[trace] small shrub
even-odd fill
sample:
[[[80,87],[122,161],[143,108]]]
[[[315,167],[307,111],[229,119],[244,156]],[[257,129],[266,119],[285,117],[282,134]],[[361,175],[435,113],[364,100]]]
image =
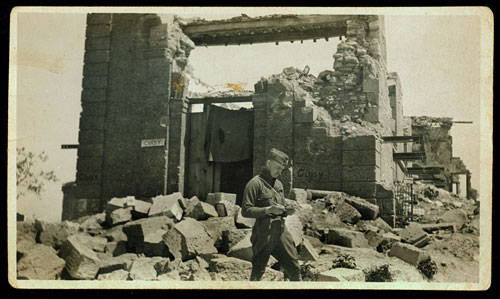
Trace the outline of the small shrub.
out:
[[[435,274],[436,274],[438,269],[436,264],[434,261],[433,262],[429,256],[427,259],[420,261],[417,267],[417,268],[427,279],[431,280]]]
[[[393,281],[391,273],[389,271],[389,266],[388,264],[384,264],[379,266],[374,266],[367,270],[365,270],[365,281],[368,282],[389,282]]]
[[[341,253],[333,260],[332,269],[335,268],[346,268],[355,269],[356,267],[355,258],[349,255],[350,254],[345,254]]]
[[[302,280],[305,281],[316,281],[318,277],[318,272],[315,268],[310,262],[307,262],[303,264],[301,268],[301,272]]]

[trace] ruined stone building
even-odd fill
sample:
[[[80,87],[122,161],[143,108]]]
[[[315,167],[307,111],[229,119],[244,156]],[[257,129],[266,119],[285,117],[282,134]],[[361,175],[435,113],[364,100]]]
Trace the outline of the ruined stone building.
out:
[[[426,159],[414,162],[414,172],[418,175],[418,179],[436,185],[436,186],[458,194],[461,194],[461,184],[459,179],[459,175],[466,175],[466,181],[465,192],[467,198],[476,198],[476,191],[471,186],[471,173],[459,157],[453,157],[452,138],[450,135],[450,130],[453,124],[453,118],[443,118],[422,116],[420,117],[411,117],[411,126],[412,134],[418,136],[422,137],[421,143],[412,145],[414,151],[421,151],[426,153]],[[452,188],[455,184],[455,190]]]
[[[254,18],[240,17],[221,21],[183,20],[172,15],[160,17],[154,14],[89,14],[87,18],[76,182],[64,185],[63,220],[101,211],[111,197],[134,196],[139,199],[180,191],[186,197],[197,196],[204,201],[208,192],[229,192],[241,195],[245,184],[264,164],[267,151],[274,146],[289,154],[292,163],[281,177],[286,192],[298,188],[341,191],[364,198],[378,205],[382,216],[392,215],[394,210],[393,182],[403,181],[411,161],[420,161],[426,156],[434,161],[435,146],[439,147],[438,157],[448,150],[432,141],[448,135],[445,122],[436,136],[421,131],[429,129],[403,117],[401,83],[397,74],[387,71],[383,15],[284,15]],[[332,59],[333,69],[322,72],[316,77],[303,70],[288,68],[281,73],[255,83],[254,92],[243,96],[188,98],[189,82],[186,68],[190,52],[197,46],[232,45],[265,42],[295,41],[334,37],[342,38]],[[251,102],[254,108],[243,110],[227,110],[213,104]],[[425,150],[417,150],[413,135],[417,133],[426,135]],[[444,168],[451,174],[460,163],[449,155]],[[203,104],[203,112],[194,113],[190,107],[195,104]],[[442,181],[450,185],[449,175]],[[435,166],[422,162],[421,167]]]

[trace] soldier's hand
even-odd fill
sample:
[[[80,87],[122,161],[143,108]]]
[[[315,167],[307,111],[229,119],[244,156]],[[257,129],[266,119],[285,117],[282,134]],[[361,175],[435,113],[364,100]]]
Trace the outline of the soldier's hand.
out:
[[[276,216],[281,215],[284,213],[285,209],[285,207],[281,205],[277,204],[267,208],[266,213],[268,215],[272,215]]]

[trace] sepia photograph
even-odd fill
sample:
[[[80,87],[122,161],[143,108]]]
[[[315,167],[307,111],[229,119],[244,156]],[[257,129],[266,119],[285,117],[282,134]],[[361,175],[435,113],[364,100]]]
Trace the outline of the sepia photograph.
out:
[[[11,286],[18,289],[364,289],[487,290],[491,284],[493,108],[493,13],[486,7],[381,8],[282,7],[14,7],[10,22],[8,134],[8,278]]]

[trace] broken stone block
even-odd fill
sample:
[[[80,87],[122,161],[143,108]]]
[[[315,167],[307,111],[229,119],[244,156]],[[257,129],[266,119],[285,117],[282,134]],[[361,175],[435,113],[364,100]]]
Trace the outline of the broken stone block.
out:
[[[227,213],[226,207],[224,203],[215,203],[214,206],[219,217],[224,217],[228,216],[228,211]]]
[[[129,274],[130,273],[122,269],[120,269],[109,273],[101,274],[100,273],[97,277],[97,280],[106,280],[117,281],[130,280]]]
[[[238,213],[236,214],[234,219],[236,227],[239,228],[252,228],[255,223],[256,219],[255,218],[251,218],[243,217],[241,213],[241,208],[239,208],[238,211]]]
[[[361,218],[361,214],[355,208],[345,202],[341,204],[336,206],[334,210],[334,213],[338,215],[342,222],[353,224],[357,223],[360,219]]]
[[[356,231],[352,231],[347,229],[339,228],[332,228],[328,230],[327,240],[327,244],[337,245],[352,248],[358,247],[367,248],[369,247],[368,241],[365,238],[363,233]]]
[[[134,220],[148,217],[150,208],[152,204],[148,202],[141,200],[135,200],[134,207],[131,213]]]
[[[250,242],[252,232],[250,231],[247,235],[230,249],[227,254],[228,257],[232,257],[244,260],[250,262],[252,261],[252,257],[253,253],[251,241]],[[267,265],[270,266],[277,262],[276,258],[275,258],[271,255],[270,257]]]
[[[380,231],[369,230],[365,232],[365,237],[368,241],[369,245],[372,247],[377,248],[378,251],[381,252],[385,251],[386,249],[390,249],[390,247],[393,243],[401,241],[401,238],[391,233],[385,233],[382,231]],[[379,246],[380,248],[385,250],[379,250]]]
[[[28,222],[25,221],[21,222],[17,222],[16,225],[17,236],[16,238],[18,242],[23,239],[33,241],[31,242],[36,243],[36,239],[37,231],[35,227],[35,223],[33,222]]]
[[[126,253],[126,242],[122,241],[111,241],[113,242],[108,242],[105,246],[105,251],[106,253],[110,253],[113,256],[118,256],[123,254]]]
[[[391,257],[396,257],[412,265],[417,266],[421,260],[425,260],[428,256],[428,254],[416,247],[412,245],[399,242],[396,242],[391,248],[388,254]]]
[[[200,256],[196,256],[195,260],[196,260],[199,265],[203,268],[208,269],[209,267],[209,265],[207,261],[201,257]]]
[[[212,259],[219,258],[221,258],[228,257],[224,254],[219,253],[216,253],[212,254],[203,254],[198,257],[200,257],[204,260],[209,264]]]
[[[75,234],[79,231],[79,224],[73,223],[66,221],[62,223],[52,223],[43,221],[35,220],[35,228],[38,232],[36,239],[37,243],[40,243],[52,247],[57,250],[61,247],[63,243],[70,235]]]
[[[301,221],[298,215],[290,215],[285,218],[285,225],[288,231],[289,231],[293,238],[295,246],[299,246],[302,242],[303,234],[303,226]]]
[[[234,216],[238,211],[236,205],[236,194],[228,193],[219,192],[215,193],[208,193],[206,202],[214,206],[220,218],[221,217],[230,216]]]
[[[157,275],[160,275],[168,272],[173,270],[173,269],[177,267],[178,266],[171,262],[169,258],[156,256],[151,258],[154,263],[154,267],[157,273]]]
[[[365,232],[364,235],[367,240],[369,245],[372,247],[376,248],[382,241],[382,236],[375,230],[369,230]]]
[[[226,281],[248,281],[250,277],[252,265],[250,262],[242,260],[237,258],[229,257],[225,257],[221,258],[215,258],[210,261],[210,272],[216,272],[221,280]],[[262,281],[284,281],[284,276],[283,272],[274,270],[270,268],[266,268],[265,272],[262,278]]]
[[[186,198],[182,197],[183,198],[179,198],[178,201],[179,204],[181,208],[185,211],[186,209],[186,202],[187,202]]]
[[[468,218],[466,213],[461,209],[454,209],[456,210],[451,210],[446,212],[437,219],[441,222],[448,222],[446,223],[454,222],[456,225],[456,229],[460,229],[468,222]]]
[[[319,258],[319,256],[312,244],[307,240],[309,239],[304,238],[302,242],[299,246],[298,251],[300,260],[307,261],[317,261]]]
[[[361,220],[357,222],[356,225],[357,230],[361,231],[362,232],[366,232],[371,230],[374,231],[378,231],[379,229],[374,222],[375,221],[369,220]]]
[[[108,242],[115,242],[122,241],[127,242],[127,236],[123,231],[123,225],[117,225],[107,230],[102,236],[106,238],[107,238]]]
[[[381,218],[378,218],[374,220],[374,223],[379,229],[384,231],[385,232],[390,232],[392,231],[392,227],[386,222]]]
[[[193,259],[185,263],[186,265],[189,269],[186,274],[187,278],[187,280],[194,281],[211,281],[212,279],[210,273],[203,267],[198,263],[197,259]],[[182,272],[181,275],[183,274]]]
[[[377,248],[376,248],[378,252],[385,252],[391,248],[394,243],[402,241],[400,240],[402,239],[398,236],[389,232],[390,233],[386,233],[382,234],[382,241],[378,244]]]
[[[304,235],[304,239],[307,239],[314,248],[320,248],[324,245],[319,238],[314,237],[306,235]]]
[[[191,218],[187,218],[178,223],[163,236],[163,240],[168,248],[169,252],[177,259],[185,260],[204,253],[215,253],[217,252],[212,239],[207,233],[203,225],[199,222]]]
[[[245,237],[236,244],[230,248],[228,252],[227,251],[227,256],[237,258],[251,262],[252,258],[253,251],[252,250],[252,245],[250,240],[252,233],[248,232]]]
[[[185,200],[184,205],[184,209],[186,216],[192,213],[192,211],[194,208],[200,201],[197,196],[194,196],[189,199]]]
[[[106,217],[106,216],[105,212],[93,215],[84,221],[80,224],[80,229],[81,231],[97,233],[103,229],[102,224],[104,224]]]
[[[365,277],[363,270],[344,268],[336,268],[323,272],[319,273],[317,281],[346,281],[365,282]]]
[[[190,210],[189,213],[186,213],[186,216],[198,220],[205,220],[211,217],[217,217],[219,216],[214,206],[205,202],[198,201]]]
[[[361,198],[353,197],[345,197],[345,202],[357,209],[361,215],[361,219],[366,220],[372,220],[376,219],[379,213],[379,208],[377,205],[370,203],[367,201]]]
[[[155,267],[154,268],[155,262],[150,258],[138,258],[132,262],[131,267],[129,273],[131,280],[144,280],[148,281],[156,279],[157,273]]]
[[[435,223],[427,224],[420,224],[421,228],[426,232],[429,233],[440,230],[448,230],[453,231],[453,232],[457,230],[456,225],[457,224],[453,222],[451,223],[446,223],[442,222],[444,223],[439,223],[433,224]]]
[[[235,230],[227,231],[227,248],[226,252],[235,245],[247,236],[248,233],[251,233],[252,229],[233,229]],[[222,251],[222,253],[226,253],[224,252]]]
[[[128,244],[133,247],[140,246],[144,241],[145,236],[146,236],[170,225],[173,225],[173,220],[166,216],[159,216],[157,217],[153,217],[141,219],[130,222],[123,226],[123,231],[127,236]]]
[[[134,253],[127,253],[114,257],[107,258],[102,260],[99,267],[98,274],[110,273],[114,271],[122,269],[128,272],[130,270],[132,262],[137,259],[138,259],[138,255]]]
[[[179,272],[176,270],[174,270],[167,273],[162,274],[157,276],[156,280],[161,281],[179,280],[181,280],[181,278]]]
[[[65,266],[66,262],[58,256],[54,248],[41,244],[33,244],[23,253],[23,257],[17,262],[17,279],[42,280],[52,280],[59,279]]]
[[[105,209],[105,213],[106,217],[105,218],[107,223],[111,223],[111,219],[109,218],[112,212],[117,209],[126,208],[127,204],[127,198],[125,197],[121,198],[113,198],[107,202]]]
[[[128,196],[127,195],[126,200],[125,206],[128,207],[134,207],[135,205],[135,197],[133,196]]]
[[[223,231],[228,231],[232,232],[232,231],[236,230],[235,222],[233,217],[213,217],[203,221],[198,222],[204,226],[205,230],[211,238],[211,242],[213,242],[215,247],[220,250],[223,250],[223,247],[226,246],[226,253],[229,248],[229,239],[227,242],[228,244],[224,244],[223,235]],[[229,238],[231,238],[232,234],[228,234]]]
[[[236,194],[230,193],[217,192],[215,193],[208,193],[206,202],[213,205],[214,204],[220,202],[226,201],[232,203],[232,204],[236,204]]]
[[[136,247],[136,249],[138,254],[143,253],[146,257],[163,256],[168,256],[169,254],[168,250],[163,240],[163,235],[167,233],[167,230],[159,229],[158,231],[147,234],[144,238],[144,242]]]
[[[404,229],[399,232],[399,236],[400,236],[403,242],[414,245],[419,248],[425,246],[430,240],[429,236],[425,232],[420,226],[418,223],[412,222]]]
[[[109,215],[107,223],[112,226],[123,224],[131,220],[132,220],[132,213],[131,215],[132,208],[128,207],[126,208],[122,208],[114,209]]]
[[[58,255],[66,261],[66,267],[67,272],[72,278],[85,280],[94,279],[100,267],[100,260],[94,251],[88,247],[82,241],[77,235],[74,235],[69,237],[63,244]]]
[[[183,198],[181,192],[177,192],[172,194],[164,196],[162,195],[153,198],[153,202],[150,208],[148,216],[160,216],[164,215],[177,220],[181,220],[183,215],[183,210],[179,204],[178,199]]]
[[[308,202],[308,194],[306,190],[298,188],[293,188],[290,190],[289,197],[289,198],[298,202],[299,203],[303,204],[307,204]]]
[[[77,233],[79,234],[72,235],[73,240],[79,243],[96,252],[100,252],[104,253],[105,252],[105,248],[108,241],[105,237],[97,236],[92,236],[88,234],[84,233]]]
[[[34,240],[26,239],[21,239],[16,242],[16,249],[17,261],[18,261],[27,254],[32,247],[36,244]]]

